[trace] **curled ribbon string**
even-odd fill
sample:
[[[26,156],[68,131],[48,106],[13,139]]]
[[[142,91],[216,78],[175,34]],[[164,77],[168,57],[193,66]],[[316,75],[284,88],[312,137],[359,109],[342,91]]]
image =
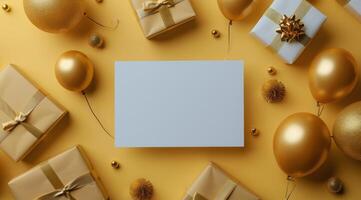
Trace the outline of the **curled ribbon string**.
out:
[[[324,105],[319,102],[317,102],[317,115],[319,118],[322,114],[324,109]]]
[[[289,200],[294,191],[296,187],[295,179],[290,176],[287,176],[287,182],[286,191],[284,199],[287,200]],[[293,186],[290,191],[289,188],[290,183],[293,183]]]
[[[113,137],[107,130],[99,118],[94,111],[91,105],[85,92],[82,92],[83,95],[85,99],[90,110],[94,117],[97,121],[98,123],[106,134],[111,138],[114,139],[114,135]]]
[[[85,12],[82,14],[89,20],[97,25],[102,27],[105,28],[112,30],[116,30],[118,28],[119,24],[119,19],[116,19],[116,24],[112,26],[107,26],[102,24],[91,17]]]

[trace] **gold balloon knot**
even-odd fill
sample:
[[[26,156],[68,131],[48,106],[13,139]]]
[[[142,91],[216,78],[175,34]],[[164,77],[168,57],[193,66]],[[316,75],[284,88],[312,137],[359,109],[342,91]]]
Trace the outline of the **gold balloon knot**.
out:
[[[296,41],[300,41],[301,39],[305,34],[304,28],[304,24],[301,21],[301,19],[298,19],[295,14],[291,17],[284,15],[279,24],[279,29],[278,29],[275,31],[281,35],[281,39],[282,41],[286,41],[289,43]]]

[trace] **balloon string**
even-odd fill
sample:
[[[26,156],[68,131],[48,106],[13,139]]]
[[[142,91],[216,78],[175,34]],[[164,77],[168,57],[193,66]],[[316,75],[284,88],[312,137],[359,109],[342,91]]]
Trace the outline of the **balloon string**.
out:
[[[324,105],[319,102],[317,102],[317,115],[319,118],[322,114],[324,109]]]
[[[233,23],[231,19],[228,24],[228,41],[227,52],[229,55],[231,48],[231,27]]]
[[[102,27],[105,28],[112,30],[116,30],[118,28],[119,24],[119,19],[116,20],[116,23],[113,27],[104,25],[98,22],[91,17],[85,12],[84,15],[86,18],[97,25]]]
[[[289,200],[294,191],[296,187],[296,184],[294,179],[290,176],[288,176],[287,179],[287,184],[285,196],[285,200]],[[289,186],[292,181],[293,185],[293,186],[291,190],[289,190]]]
[[[107,135],[113,139],[115,138],[106,130],[106,129],[98,117],[95,113],[91,105],[85,92],[82,92],[83,96],[84,96],[88,106],[90,110],[94,117],[97,121],[103,130]]]

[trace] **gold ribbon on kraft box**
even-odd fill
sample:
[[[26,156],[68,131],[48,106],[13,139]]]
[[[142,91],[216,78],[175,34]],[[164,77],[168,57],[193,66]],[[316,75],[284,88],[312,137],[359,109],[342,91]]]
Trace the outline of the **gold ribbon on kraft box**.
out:
[[[58,188],[54,190],[41,196],[36,198],[36,200],[55,200],[60,197],[64,197],[70,200],[77,200],[71,194],[72,192],[80,189],[94,182],[94,180],[91,174],[89,173],[83,174],[64,185],[52,167],[48,164],[44,164],[41,168],[42,171],[54,188]]]
[[[217,166],[213,163],[210,163],[206,168],[200,175],[193,184],[187,192],[183,200],[241,200],[239,199],[246,200],[259,200],[260,198],[233,179]]]
[[[160,34],[176,27],[187,22],[192,20],[196,15],[189,0],[130,0],[135,11],[137,15],[139,23],[143,31],[146,38],[150,39]]]
[[[21,160],[35,147],[66,114],[66,110],[61,107],[47,96],[37,87],[17,70],[15,66],[11,65],[8,65],[0,71],[0,145],[1,150],[8,154],[13,160],[17,161]]]
[[[15,199],[20,200],[56,200],[60,199],[75,200],[109,200],[109,197],[94,169],[80,146],[76,146],[46,161],[13,179],[8,184]]]
[[[40,91],[37,91],[33,96],[28,103],[25,109],[23,109],[27,111],[23,112],[19,112],[18,115],[0,96],[0,110],[4,112],[11,120],[2,123],[2,127],[5,132],[9,134],[19,125],[21,125],[25,127],[25,129],[29,131],[34,137],[39,138],[43,133],[43,132],[39,130],[39,129],[28,123],[26,121],[28,117],[32,112],[39,104],[45,97]]]

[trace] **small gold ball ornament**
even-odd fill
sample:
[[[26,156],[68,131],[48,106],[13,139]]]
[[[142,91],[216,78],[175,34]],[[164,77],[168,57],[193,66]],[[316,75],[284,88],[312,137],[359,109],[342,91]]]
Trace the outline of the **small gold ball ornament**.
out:
[[[151,182],[143,178],[139,179],[138,179],[131,184],[130,189],[130,194],[133,200],[151,200],[153,196],[154,192],[153,186]]]
[[[10,6],[8,4],[4,3],[3,5],[2,3],[2,9],[7,12],[10,12],[11,10]]]
[[[330,177],[332,178],[328,179],[327,184],[328,191],[332,193],[341,193],[343,189],[343,183],[339,178],[335,177]]]
[[[211,34],[212,34],[214,38],[218,38],[222,35],[221,34],[218,30],[213,29],[211,32]]]
[[[271,66],[267,68],[267,71],[269,75],[273,76],[277,74],[277,70],[273,67]]]
[[[115,169],[119,169],[120,168],[120,164],[116,161],[112,161],[111,164],[111,166]]]
[[[265,99],[268,103],[274,103],[281,102],[284,98],[286,94],[286,89],[283,83],[275,79],[271,79],[263,84],[262,89],[262,94]]]
[[[259,134],[259,133],[258,129],[254,128],[252,128],[251,131],[251,135],[254,136],[258,136]]]
[[[94,47],[95,48],[103,48],[104,46],[104,41],[103,37],[99,36],[101,35],[96,34],[92,34],[89,38],[88,42],[90,46]]]

